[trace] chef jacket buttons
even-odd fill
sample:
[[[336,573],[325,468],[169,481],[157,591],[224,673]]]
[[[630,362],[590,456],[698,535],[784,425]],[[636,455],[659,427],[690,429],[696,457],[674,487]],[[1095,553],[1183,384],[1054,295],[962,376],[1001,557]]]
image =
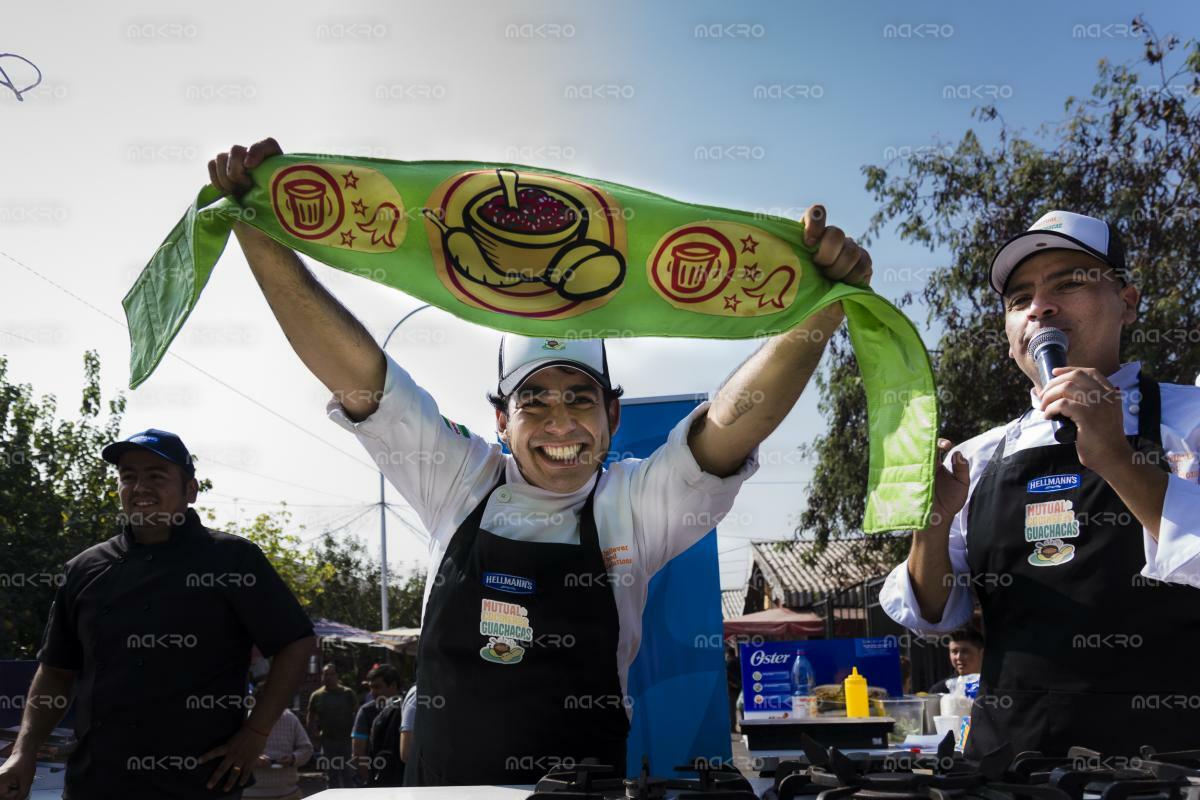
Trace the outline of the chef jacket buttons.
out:
[[[140,658],[136,659],[135,664],[137,667],[141,667],[145,664],[144,663],[143,659]]]
[[[109,614],[111,611],[111,607],[109,606],[104,606],[101,611],[102,614]]]
[[[497,498],[502,502],[509,502],[511,499],[511,494],[508,490],[504,489],[497,490]]]
[[[117,558],[118,563],[124,563],[125,561],[125,556],[121,556]]]
[[[1128,408],[1131,415],[1138,415],[1140,410],[1140,406],[1136,403],[1131,403]]]
[[[153,554],[147,554],[145,558],[146,561],[152,561],[153,559]]]
[[[143,607],[144,612],[145,611],[149,611],[151,606],[150,602],[146,602]]]

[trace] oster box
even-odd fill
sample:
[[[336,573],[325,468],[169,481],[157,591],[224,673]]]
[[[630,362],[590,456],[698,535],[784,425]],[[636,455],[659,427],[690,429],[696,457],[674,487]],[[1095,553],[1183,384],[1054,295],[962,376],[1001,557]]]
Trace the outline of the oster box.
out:
[[[899,649],[894,639],[876,638],[787,641],[739,645],[745,718],[781,718],[805,714],[806,703],[798,703],[793,699],[811,696],[812,687],[827,684],[840,684],[855,666],[867,680],[869,686],[885,688],[892,697],[902,695]]]

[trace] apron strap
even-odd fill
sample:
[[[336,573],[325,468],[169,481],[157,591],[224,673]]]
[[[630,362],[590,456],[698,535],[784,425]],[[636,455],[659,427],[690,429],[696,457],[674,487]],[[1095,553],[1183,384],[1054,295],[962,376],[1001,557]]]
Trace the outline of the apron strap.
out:
[[[1161,393],[1159,383],[1148,376],[1143,370],[1139,375],[1138,387],[1139,395],[1138,401],[1139,411],[1138,415],[1139,424],[1138,437],[1161,448],[1162,441],[1161,432]]]

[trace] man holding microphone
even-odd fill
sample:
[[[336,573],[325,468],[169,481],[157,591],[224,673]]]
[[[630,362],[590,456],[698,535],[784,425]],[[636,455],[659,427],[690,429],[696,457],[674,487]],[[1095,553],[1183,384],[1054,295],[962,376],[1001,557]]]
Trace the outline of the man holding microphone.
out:
[[[936,476],[933,523],[914,534],[909,558],[889,575],[879,601],[894,621],[920,632],[948,633],[969,621],[973,606],[969,584],[981,604],[986,642],[980,692],[972,716],[967,755],[979,756],[1007,742],[1015,748],[1062,756],[1070,746],[1085,746],[1109,755],[1136,755],[1141,744],[1164,750],[1194,747],[1200,726],[1200,668],[1182,655],[1178,642],[1200,641],[1200,388],[1156,383],[1135,363],[1120,363],[1121,331],[1135,321],[1139,294],[1131,279],[1121,242],[1112,224],[1076,213],[1052,211],[1001,248],[991,263],[990,283],[1003,300],[1009,353],[1031,382],[1031,408],[1019,418],[954,447],[944,439],[938,445],[950,453]],[[1065,366],[1037,362],[1041,343],[1058,337],[1050,328],[1066,334]]]

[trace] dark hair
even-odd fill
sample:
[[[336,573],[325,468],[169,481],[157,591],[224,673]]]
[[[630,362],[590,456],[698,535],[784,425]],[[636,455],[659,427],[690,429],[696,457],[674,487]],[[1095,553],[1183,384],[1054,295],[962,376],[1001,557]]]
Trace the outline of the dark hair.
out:
[[[950,642],[967,642],[972,644],[981,649],[984,649],[984,639],[982,633],[974,627],[967,626],[954,631],[950,635]]]
[[[513,392],[505,395],[489,392],[486,396],[489,402],[496,410],[502,413],[507,413],[509,400],[511,399]],[[613,400],[617,400],[624,395],[624,387],[618,386],[611,388],[602,388],[603,402],[606,410]]]
[[[392,686],[399,686],[400,682],[400,675],[397,669],[389,664],[380,664],[373,667],[366,675],[366,680],[371,681],[377,678],[381,680],[386,684]]]

